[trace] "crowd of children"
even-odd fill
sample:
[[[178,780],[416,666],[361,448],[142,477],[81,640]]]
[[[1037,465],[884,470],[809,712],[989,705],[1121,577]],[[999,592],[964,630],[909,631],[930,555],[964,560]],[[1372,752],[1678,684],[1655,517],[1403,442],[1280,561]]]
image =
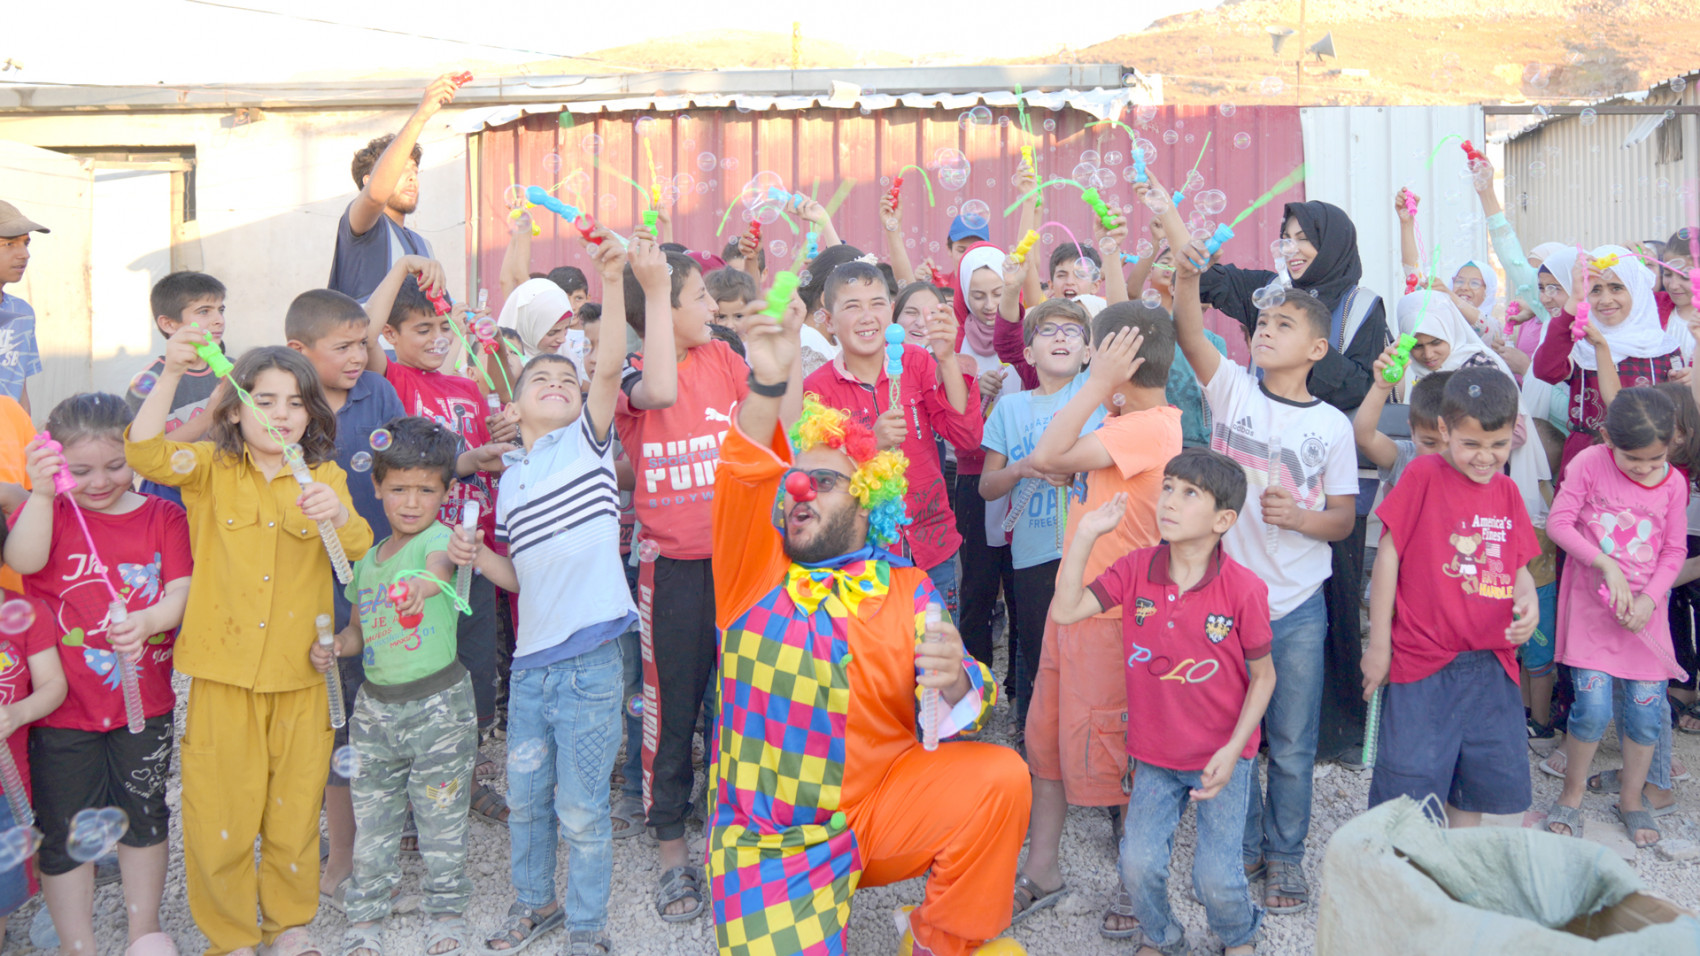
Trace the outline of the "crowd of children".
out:
[[[1123,886],[1098,930],[1159,954],[1187,951],[1166,887],[1176,829],[1189,802],[1198,809],[1192,880],[1212,931],[1232,955],[1252,952],[1263,920],[1310,906],[1306,859],[1315,764],[1332,759],[1359,770],[1367,708],[1380,708],[1370,801],[1435,799],[1452,827],[1531,807],[1529,743],[1565,739],[1538,768],[1564,780],[1546,828],[1580,836],[1584,793],[1607,792],[1631,841],[1649,847],[1674,804],[1672,732],[1700,733],[1693,581],[1700,577],[1700,538],[1687,530],[1700,479],[1691,229],[1657,246],[1544,244],[1525,253],[1488,187],[1480,190],[1497,259],[1425,276],[1414,240],[1415,196],[1395,196],[1412,288],[1391,306],[1363,286],[1355,226],[1344,210],[1316,200],[1287,205],[1275,271],[1220,264],[1152,176],[1135,184],[1157,252],[1121,268],[1129,221],[1111,212],[1086,244],[1009,254],[1037,213],[1030,201],[1004,246],[986,223],[959,216],[948,234],[952,266],[908,259],[897,192],[881,198],[886,264],[840,241],[824,206],[796,196],[786,205],[820,237],[785,333],[763,312],[775,265],[749,235],[708,253],[670,244],[670,229],[589,236],[592,269],[532,273],[528,219],[516,221],[495,307],[450,304],[443,267],[404,222],[417,198],[419,112],[399,135],[361,150],[331,288],[304,291],[286,308],[283,344],[225,357],[225,285],[197,271],[161,277],[148,304],[165,349],[120,395],[79,393],[27,423],[33,340],[6,353],[0,406],[7,602],[0,606],[0,726],[30,799],[0,805],[0,831],[37,824],[39,854],[0,873],[0,916],[40,889],[64,954],[94,952],[95,861],[115,849],[134,954],[175,952],[158,919],[170,863],[167,782],[176,746],[188,904],[212,954],[381,956],[403,853],[424,858],[425,953],[517,952],[558,927],[569,955],[607,955],[614,840],[647,831],[658,842],[654,912],[669,923],[715,913],[723,951],[745,951],[686,836],[717,813],[696,774],[725,755],[723,707],[749,715],[751,674],[717,674],[729,574],[715,559],[719,454],[751,394],[773,401],[782,425],[809,413],[905,463],[906,489],[872,548],[922,573],[971,663],[1004,658],[1017,748],[1032,779],[1027,852],[1006,892],[1017,924],[1067,893],[1061,838],[1070,805],[1109,809]],[[469,815],[507,827],[514,900],[498,932],[473,933],[466,859]],[[38,224],[0,202],[0,286],[20,279]],[[801,800],[778,768],[739,754],[738,799]],[[783,386],[758,380],[749,363],[772,356],[754,335],[788,334],[797,357]],[[1209,306],[1243,326],[1248,368],[1203,323]],[[308,932],[320,905],[344,911],[349,928],[335,947]],[[1590,775],[1597,746],[1615,717],[1624,766]],[[789,554],[793,574],[829,575],[832,555]],[[110,807],[125,821],[100,840],[85,831]],[[505,740],[505,795],[485,747]],[[426,118],[454,94],[438,83],[420,107]],[[565,839],[570,879],[557,891],[557,844]],[[6,294],[15,332],[28,305]]]

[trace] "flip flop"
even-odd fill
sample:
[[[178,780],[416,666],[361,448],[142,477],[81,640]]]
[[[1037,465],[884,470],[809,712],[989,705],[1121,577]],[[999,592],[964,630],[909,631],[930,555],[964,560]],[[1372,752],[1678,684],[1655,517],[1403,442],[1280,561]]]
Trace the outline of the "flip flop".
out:
[[[1653,814],[1645,810],[1625,811],[1618,805],[1613,805],[1613,812],[1624,826],[1629,839],[1639,849],[1649,849],[1657,845],[1662,835],[1655,823]],[[1641,830],[1649,830],[1659,835],[1651,842],[1645,844],[1635,843],[1635,833]]]
[[[1051,891],[1045,891],[1038,884],[1025,874],[1018,873],[1014,885],[1014,906],[1010,926],[1016,925],[1026,918],[1041,910],[1052,906],[1066,894],[1068,888],[1066,882]]]
[[[1566,826],[1570,831],[1568,835],[1580,838],[1584,830],[1584,822],[1580,809],[1566,806],[1555,801],[1548,809],[1545,824],[1546,831],[1562,836],[1566,834],[1558,834],[1550,829],[1554,824]]]

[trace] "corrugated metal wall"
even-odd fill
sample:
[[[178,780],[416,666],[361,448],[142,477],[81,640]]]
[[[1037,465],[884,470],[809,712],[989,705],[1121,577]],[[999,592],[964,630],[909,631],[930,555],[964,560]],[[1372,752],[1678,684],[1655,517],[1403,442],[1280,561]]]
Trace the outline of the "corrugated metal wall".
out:
[[[1012,244],[1015,221],[1002,219],[1002,210],[1018,197],[1012,182],[1022,142],[1034,143],[1042,178],[1069,177],[1084,150],[1093,149],[1118,172],[1128,164],[1130,136],[1123,129],[1072,109],[1030,111],[1031,138],[1023,133],[1016,110],[992,110],[989,125],[962,124],[957,110],[898,108],[868,113],[825,109],[755,112],[700,110],[671,116],[601,115],[593,122],[562,129],[556,117],[532,116],[473,136],[475,235],[468,235],[469,271],[492,290],[508,239],[508,210],[503,196],[512,184],[561,184],[558,194],[571,203],[575,192],[609,228],[628,234],[646,204],[634,182],[648,189],[650,151],[660,176],[673,178],[680,197],[673,209],[675,238],[693,249],[716,250],[745,229],[736,200],[744,184],[759,171],[776,171],[789,188],[828,199],[843,182],[856,183],[834,220],[842,238],[871,253],[884,251],[877,203],[899,168],[911,163],[928,167],[937,204],[929,209],[912,172],[904,187],[904,228],[913,261],[931,253],[948,268],[947,229],[961,202],[977,197],[993,207],[992,240]],[[1223,189],[1228,198],[1225,222],[1304,159],[1297,108],[1285,107],[1208,108],[1202,107],[1146,107],[1123,118],[1159,151],[1152,168],[1166,183],[1177,185],[1196,161],[1208,187]],[[1281,201],[1304,197],[1299,186],[1242,223],[1225,253],[1234,262],[1268,264],[1268,240],[1278,235]],[[544,212],[531,263],[538,271],[565,264],[588,268],[588,260],[567,224]],[[1047,189],[1045,215],[1090,242],[1089,210],[1068,188]],[[938,148],[959,148],[973,165],[967,184],[958,190],[946,190],[931,167]],[[764,229],[764,240],[792,247],[803,238],[781,222]],[[1132,204],[1132,192],[1120,178],[1104,192],[1108,201]],[[1149,216],[1140,208],[1132,218],[1137,231]],[[1063,231],[1046,229],[1050,240],[1067,241]]]
[[[1394,195],[1404,186],[1420,196],[1418,223],[1426,268],[1438,244],[1443,264],[1484,255],[1488,248],[1484,218],[1458,143],[1465,138],[1481,144],[1483,127],[1481,110],[1472,106],[1411,107],[1314,107],[1301,110],[1307,168],[1306,197],[1330,202],[1346,210],[1355,223],[1364,274],[1362,285],[1379,293],[1387,302],[1390,315],[1405,286],[1400,253],[1400,227],[1394,208]]]
[[[1505,194],[1508,217],[1530,244],[1546,241],[1577,242],[1587,246],[1665,238],[1693,217],[1692,201],[1679,198],[1700,176],[1700,115],[1675,115],[1664,124],[1681,124],[1681,160],[1660,163],[1658,130],[1626,149],[1623,142],[1646,116],[1602,113],[1594,117],[1565,116],[1507,142],[1505,149]],[[1700,92],[1691,81],[1678,96],[1665,92],[1650,99],[1653,104],[1700,105]]]

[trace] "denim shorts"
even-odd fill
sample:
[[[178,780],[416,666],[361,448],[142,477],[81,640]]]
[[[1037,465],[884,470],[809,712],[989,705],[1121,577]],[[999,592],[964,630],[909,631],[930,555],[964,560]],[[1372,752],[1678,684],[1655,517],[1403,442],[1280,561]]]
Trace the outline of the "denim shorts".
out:
[[[1378,752],[1369,795],[1370,807],[1403,795],[1422,802],[1431,793],[1461,811],[1505,814],[1522,812],[1530,806],[1532,795],[1526,750],[1526,728],[1519,690],[1493,651],[1471,651],[1460,654],[1441,670],[1415,682],[1389,684],[1384,688]]]
[[[1601,671],[1572,667],[1572,682],[1575,692],[1575,700],[1570,713],[1567,734],[1585,743],[1597,743],[1602,739],[1613,714],[1613,683],[1621,680]],[[1637,745],[1650,746],[1657,743],[1664,722],[1669,720],[1669,712],[1665,697],[1666,681],[1642,681],[1626,680],[1625,706],[1618,717],[1625,735]]]

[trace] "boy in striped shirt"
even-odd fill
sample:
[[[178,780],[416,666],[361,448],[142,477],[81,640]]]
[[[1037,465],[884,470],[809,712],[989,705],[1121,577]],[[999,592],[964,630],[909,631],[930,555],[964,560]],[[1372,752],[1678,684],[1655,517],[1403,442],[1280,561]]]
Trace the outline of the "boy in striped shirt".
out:
[[[548,353],[534,358],[522,370],[514,389],[522,449],[507,453],[497,501],[496,538],[508,545],[508,557],[497,555],[464,530],[457,530],[449,555],[459,565],[472,563],[497,586],[519,593],[518,635],[512,666],[507,737],[512,879],[517,896],[500,935],[486,941],[490,951],[519,950],[543,932],[564,924],[569,933],[567,952],[608,953],[612,947],[605,930],[612,871],[612,826],[609,816],[609,780],[619,745],[623,674],[619,638],[637,621],[619,554],[619,513],[611,431],[621,372],[625,335],[603,330],[588,390],[582,392],[576,365],[567,357]],[[594,254],[605,280],[606,315],[624,315],[621,275],[626,257],[618,243],[606,242]],[[557,811],[567,845],[572,879],[564,908],[555,895]],[[660,256],[655,246],[634,244],[633,256]]]

